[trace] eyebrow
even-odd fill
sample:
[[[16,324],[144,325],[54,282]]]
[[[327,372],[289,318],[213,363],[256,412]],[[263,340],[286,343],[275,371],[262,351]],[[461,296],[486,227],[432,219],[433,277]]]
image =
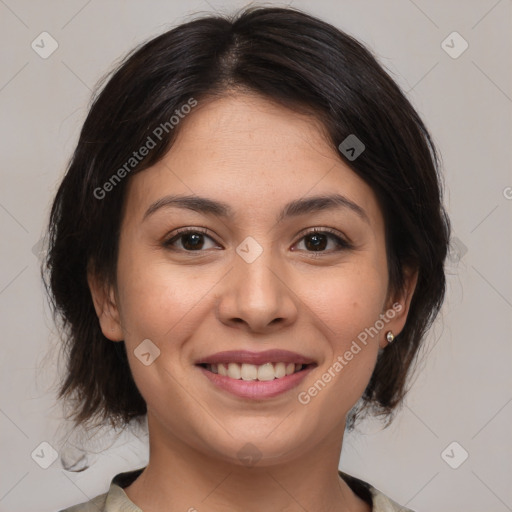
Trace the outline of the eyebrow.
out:
[[[368,216],[363,208],[343,195],[337,194],[323,195],[313,196],[291,201],[284,206],[277,219],[277,223],[282,222],[285,218],[295,217],[327,210],[343,208],[351,210],[367,223],[370,223]],[[143,221],[160,209],[173,207],[191,210],[200,213],[213,215],[218,217],[227,218],[234,215],[231,207],[226,203],[195,195],[168,195],[152,203],[146,211],[143,217]]]

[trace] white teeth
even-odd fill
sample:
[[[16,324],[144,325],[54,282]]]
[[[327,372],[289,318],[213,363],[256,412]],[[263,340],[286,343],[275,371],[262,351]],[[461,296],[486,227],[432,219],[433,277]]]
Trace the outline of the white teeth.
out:
[[[275,372],[272,363],[267,363],[263,365],[262,365],[257,368],[257,379],[261,381],[266,381],[273,380],[275,377]]]
[[[286,374],[286,367],[285,363],[281,362],[278,362],[280,363],[275,364],[274,369],[276,379],[277,378],[281,378],[285,376]]]
[[[256,380],[258,377],[258,367],[254,365],[245,363],[241,365],[241,372],[240,372],[242,380]]]
[[[213,373],[239,380],[250,381],[256,380],[263,381],[268,381],[290,375],[303,369],[304,365],[300,364],[279,362],[274,364],[269,362],[262,365],[255,365],[246,363],[240,364],[236,363],[222,364],[211,364],[207,365],[207,369]]]
[[[239,364],[235,363],[229,363],[228,366],[228,377],[235,379],[240,379],[241,377],[241,368]]]

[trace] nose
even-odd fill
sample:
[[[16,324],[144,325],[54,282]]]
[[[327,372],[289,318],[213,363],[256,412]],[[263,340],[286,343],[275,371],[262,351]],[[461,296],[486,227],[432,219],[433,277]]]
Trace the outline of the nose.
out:
[[[255,261],[248,263],[237,255],[234,262],[234,266],[222,281],[222,288],[217,304],[217,315],[220,321],[229,326],[243,328],[248,332],[259,333],[270,333],[290,325],[296,321],[298,313],[297,304],[299,300],[289,284],[282,266],[273,261],[269,251],[264,251]]]

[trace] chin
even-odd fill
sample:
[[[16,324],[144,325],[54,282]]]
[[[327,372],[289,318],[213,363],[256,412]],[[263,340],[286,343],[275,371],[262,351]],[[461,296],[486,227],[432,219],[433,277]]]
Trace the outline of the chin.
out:
[[[229,434],[223,430],[213,437],[211,434],[200,441],[211,456],[221,459],[226,463],[244,467],[266,467],[287,463],[299,457],[313,440],[314,433],[300,432],[289,427],[282,417],[272,422],[265,421],[264,426],[259,426],[253,422],[251,429],[240,428],[228,430]]]

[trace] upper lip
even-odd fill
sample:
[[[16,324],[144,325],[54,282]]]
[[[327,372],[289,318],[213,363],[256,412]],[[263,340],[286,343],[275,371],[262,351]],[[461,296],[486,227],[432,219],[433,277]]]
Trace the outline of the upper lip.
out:
[[[234,351],[227,351],[219,352],[209,356],[202,358],[195,363],[198,364],[206,364],[237,363],[244,363],[256,365],[261,365],[270,362],[276,362],[303,364],[310,364],[315,362],[313,359],[291,351],[274,349],[260,352],[253,352],[244,350]]]

